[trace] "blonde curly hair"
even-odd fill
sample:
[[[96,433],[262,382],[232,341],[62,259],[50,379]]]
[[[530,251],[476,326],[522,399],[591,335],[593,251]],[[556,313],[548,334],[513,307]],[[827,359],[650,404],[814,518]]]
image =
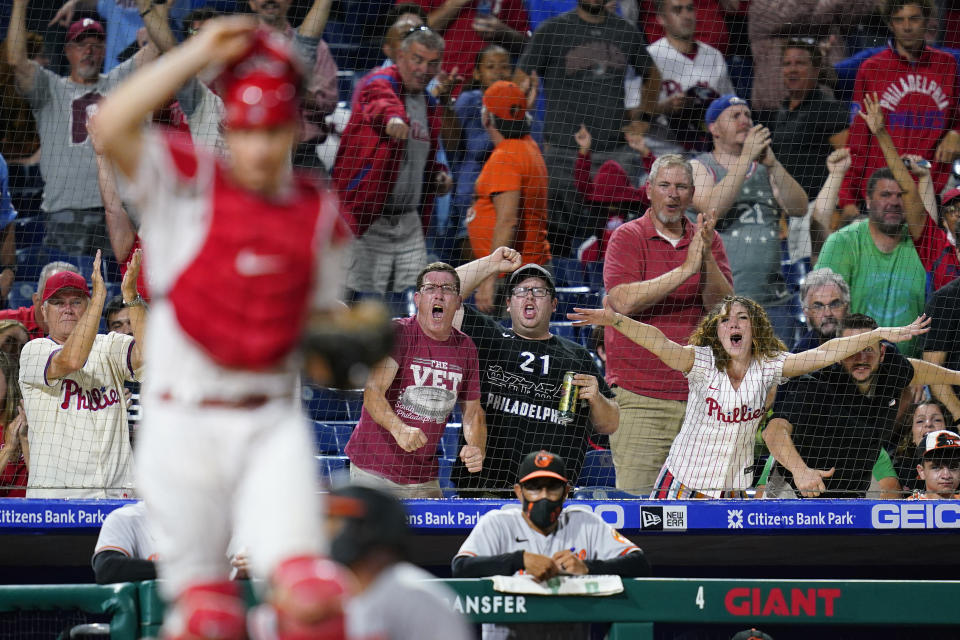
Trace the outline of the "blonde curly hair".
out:
[[[751,299],[743,296],[731,295],[723,298],[701,321],[690,337],[688,344],[695,346],[707,346],[711,348],[717,369],[725,372],[730,364],[730,356],[723,347],[718,336],[718,325],[721,319],[728,317],[733,304],[738,303],[745,308],[750,319],[752,340],[751,345],[751,357],[759,359],[775,358],[778,353],[787,351],[787,347],[776,336],[767,314],[761,306]]]

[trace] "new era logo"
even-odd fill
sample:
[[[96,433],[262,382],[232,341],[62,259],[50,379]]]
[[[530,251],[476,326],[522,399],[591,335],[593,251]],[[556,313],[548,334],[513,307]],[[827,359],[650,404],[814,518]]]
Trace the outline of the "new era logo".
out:
[[[663,507],[641,507],[640,516],[641,514],[641,530],[652,530],[663,531]]]
[[[641,530],[650,531],[685,531],[687,528],[687,517],[686,506],[645,506],[640,508],[640,522]]]
[[[653,513],[647,512],[642,512],[642,526],[645,528],[651,527],[658,526],[662,524],[662,518]]]

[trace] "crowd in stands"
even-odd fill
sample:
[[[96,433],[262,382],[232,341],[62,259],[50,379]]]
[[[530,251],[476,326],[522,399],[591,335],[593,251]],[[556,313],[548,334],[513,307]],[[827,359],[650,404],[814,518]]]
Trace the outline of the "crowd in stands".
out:
[[[293,167],[322,177],[355,237],[343,255],[343,300],[383,297],[398,318],[392,355],[372,369],[363,393],[330,391],[304,380],[302,391],[325,477],[347,466],[352,481],[411,497],[511,497],[517,468],[527,454],[546,448],[565,459],[567,477],[578,487],[606,485],[630,495],[658,498],[952,497],[960,483],[952,425],[960,418],[960,250],[960,50],[958,11],[933,0],[858,0],[851,2],[740,0],[302,0],[68,0],[57,8],[38,0],[15,0],[0,14],[0,308],[0,496],[132,497],[132,451],[141,359],[137,344],[150,298],[149,256],[141,252],[138,206],[87,129],[100,101],[132,74],[227,13],[248,12],[275,37],[291,42],[307,71]],[[223,155],[223,120],[231,118],[214,74],[190,78],[150,120],[169,135]],[[269,268],[259,255],[236,270]]]

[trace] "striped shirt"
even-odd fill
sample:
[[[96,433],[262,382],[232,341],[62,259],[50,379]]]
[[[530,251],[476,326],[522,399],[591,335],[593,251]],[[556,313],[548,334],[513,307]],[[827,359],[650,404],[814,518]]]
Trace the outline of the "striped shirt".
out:
[[[711,347],[695,347],[695,362],[687,375],[689,394],[683,425],[672,445],[665,466],[681,483],[710,497],[720,497],[723,489],[745,489],[751,485],[754,442],[758,424],[766,411],[765,403],[768,392],[775,385],[785,380],[782,376],[783,363],[789,354],[781,351],[774,359],[761,360],[753,359],[738,388],[734,388],[726,372],[717,370]]]

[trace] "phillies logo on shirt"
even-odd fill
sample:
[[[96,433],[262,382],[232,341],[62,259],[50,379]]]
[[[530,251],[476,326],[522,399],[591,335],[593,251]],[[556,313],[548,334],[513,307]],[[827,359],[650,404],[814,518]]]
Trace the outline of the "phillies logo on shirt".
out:
[[[116,389],[103,387],[87,390],[73,380],[65,378],[63,386],[64,397],[60,406],[63,410],[71,408],[71,403],[75,402],[74,409],[96,411],[101,410],[120,402],[120,395]]]
[[[765,409],[761,408],[754,410],[750,407],[743,405],[736,407],[731,411],[725,411],[720,403],[712,397],[706,397],[705,402],[708,412],[708,417],[712,417],[719,421],[729,423],[746,422],[761,417]]]

